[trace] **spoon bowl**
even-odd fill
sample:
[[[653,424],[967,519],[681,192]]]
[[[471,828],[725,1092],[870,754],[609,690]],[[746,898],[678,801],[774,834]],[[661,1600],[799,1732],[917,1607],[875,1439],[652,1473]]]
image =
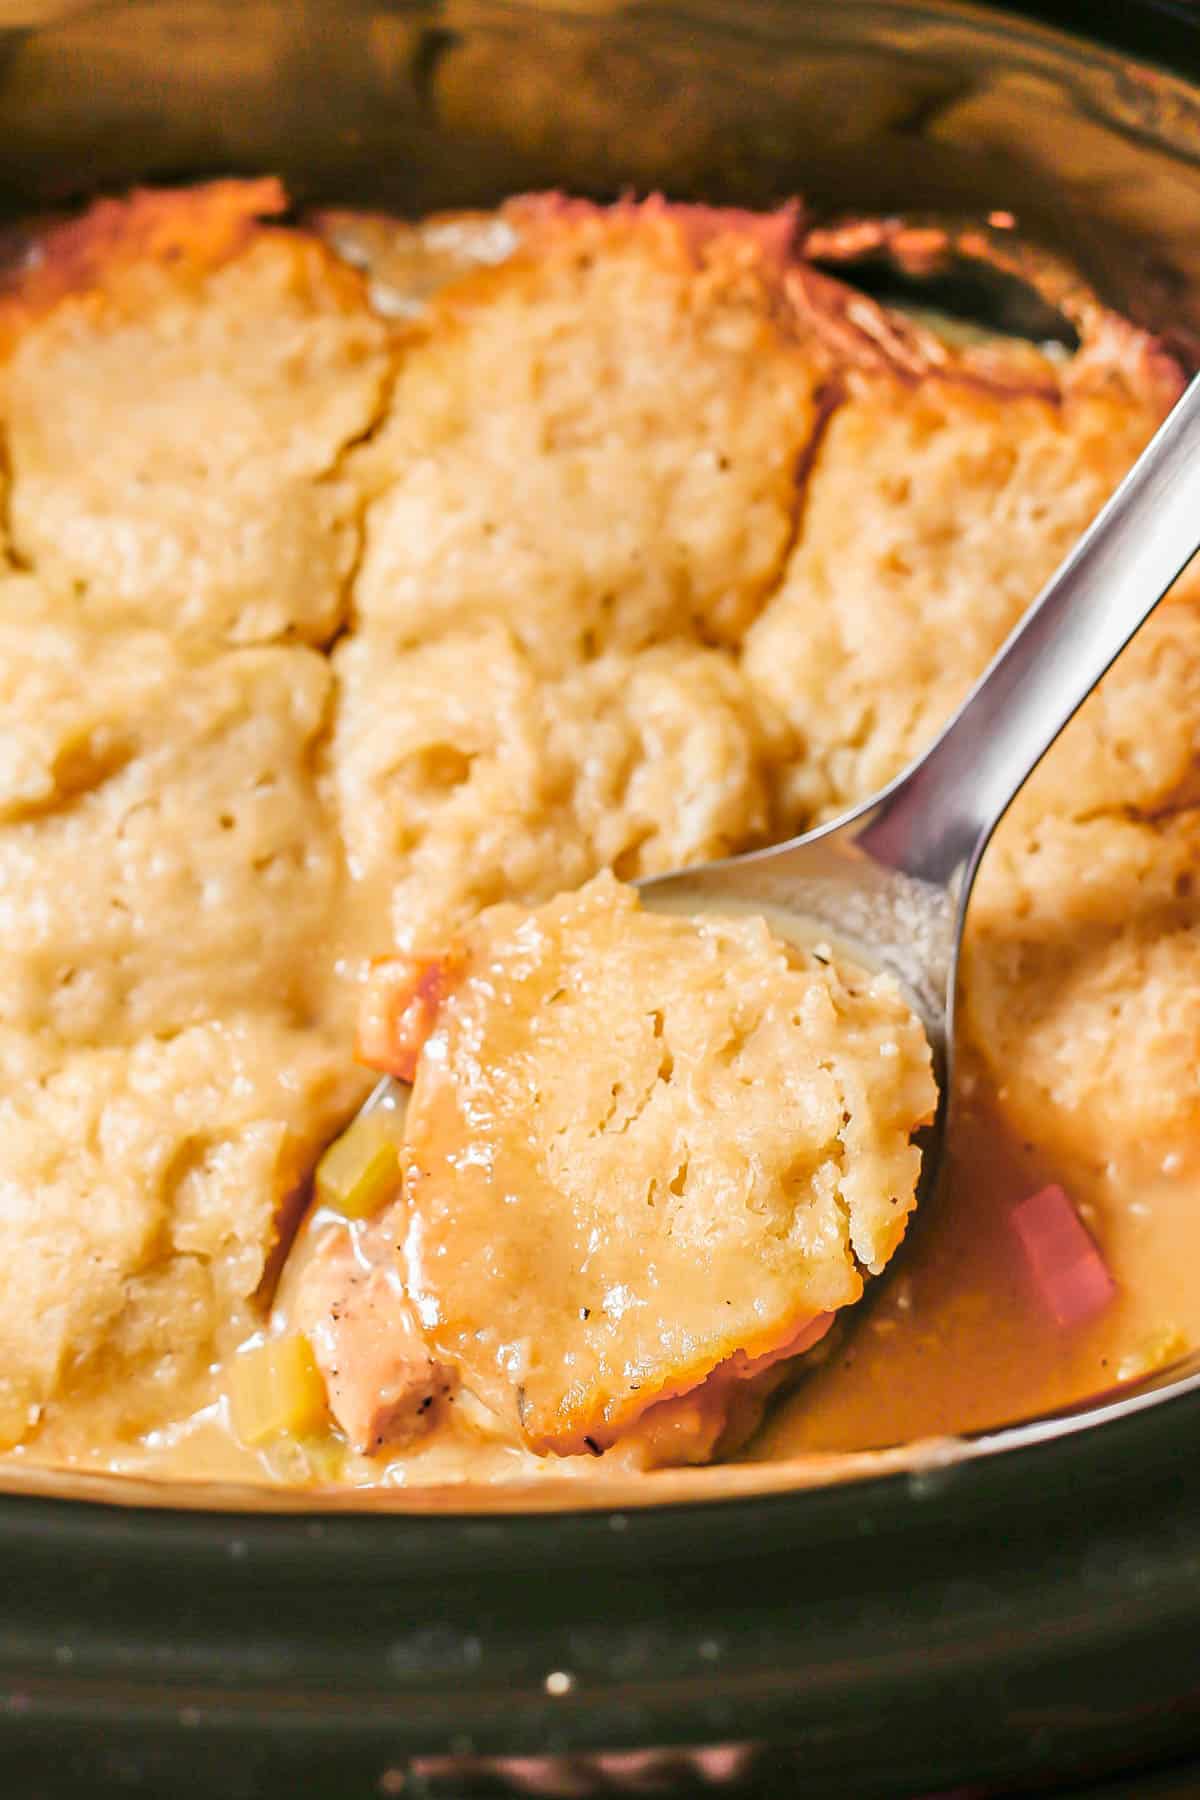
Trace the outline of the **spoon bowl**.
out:
[[[949,1033],[949,1004],[955,963],[957,908],[949,886],[910,875],[871,855],[869,834],[883,804],[878,800],[837,821],[784,844],[636,883],[643,903],[651,908],[677,912],[753,911],[767,913],[785,936],[826,937],[856,961],[894,974],[926,1029],[940,1086],[945,1084]]]

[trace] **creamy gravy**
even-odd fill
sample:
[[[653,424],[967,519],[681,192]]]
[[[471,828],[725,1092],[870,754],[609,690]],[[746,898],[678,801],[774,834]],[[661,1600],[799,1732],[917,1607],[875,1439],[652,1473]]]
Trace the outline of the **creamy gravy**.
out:
[[[1007,1214],[1015,1203],[1055,1177],[1032,1146],[1017,1142],[1000,1126],[987,1096],[977,1087],[958,1107],[944,1186],[919,1212],[891,1271],[868,1296],[837,1355],[777,1408],[751,1453],[767,1459],[880,1447],[934,1434],[978,1432],[1092,1399],[1184,1353],[1200,1333],[1200,1298],[1190,1269],[1196,1230],[1194,1194],[1167,1173],[1153,1190],[1140,1189],[1106,1210],[1104,1220],[1088,1217],[1119,1287],[1111,1307],[1080,1328],[1059,1327],[1035,1289]]]
[[[1058,1326],[1032,1284],[1007,1215],[1012,1205],[1054,1176],[1033,1147],[1016,1142],[1001,1126],[981,1083],[969,1072],[962,1083],[942,1189],[919,1212],[891,1269],[846,1320],[834,1347],[778,1401],[736,1467],[639,1475],[617,1449],[604,1458],[539,1458],[471,1429],[437,1434],[392,1459],[351,1458],[329,1441],[248,1451],[234,1437],[219,1371],[194,1396],[194,1412],[180,1424],[117,1451],[99,1451],[79,1420],[63,1420],[37,1445],[37,1464],[188,1482],[287,1482],[310,1492],[338,1481],[376,1488],[381,1502],[398,1490],[457,1485],[568,1482],[619,1482],[647,1484],[650,1491],[754,1485],[753,1464],[771,1486],[788,1465],[811,1481],[826,1463],[831,1476],[843,1475],[846,1454],[884,1450],[916,1440],[974,1433],[1087,1401],[1181,1353],[1200,1336],[1200,1297],[1191,1272],[1196,1230],[1194,1198],[1169,1172],[1090,1221],[1120,1286],[1106,1312],[1079,1329]],[[5,1459],[14,1474],[35,1460],[18,1449]]]

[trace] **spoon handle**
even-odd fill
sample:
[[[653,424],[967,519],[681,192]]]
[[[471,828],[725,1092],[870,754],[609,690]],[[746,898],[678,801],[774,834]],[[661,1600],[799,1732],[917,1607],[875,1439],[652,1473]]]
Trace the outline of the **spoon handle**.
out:
[[[1049,582],[930,751],[886,792],[859,834],[858,841],[876,861],[940,885],[973,868],[999,820],[1026,778],[1200,546],[1200,377],[1196,377],[1103,510]]]

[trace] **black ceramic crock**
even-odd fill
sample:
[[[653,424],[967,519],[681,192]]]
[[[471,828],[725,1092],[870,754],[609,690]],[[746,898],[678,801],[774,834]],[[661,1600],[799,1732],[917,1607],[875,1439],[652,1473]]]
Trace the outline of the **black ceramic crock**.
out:
[[[1200,1795],[1200,1595],[1200,1393],[1181,1390],[1122,1417],[934,1468],[811,1491],[683,1506],[522,1516],[279,1515],[164,1509],[0,1495],[0,1791],[7,1795],[329,1796],[640,1790],[676,1765],[623,1755],[646,1746],[733,1746],[690,1764],[695,1790],[843,1796],[1032,1791],[1079,1781],[1098,1794]],[[350,0],[166,0],[28,5],[0,4],[0,208],[14,215],[138,181],[274,169],[302,203],[335,200],[420,212],[549,184],[606,196],[628,187],[759,205],[800,190],[820,217],[861,210],[969,216],[1012,210],[1026,234],[1067,255],[1114,302],[1194,356],[1200,332],[1200,7],[1160,0],[986,8],[932,0],[564,0],[558,5]]]

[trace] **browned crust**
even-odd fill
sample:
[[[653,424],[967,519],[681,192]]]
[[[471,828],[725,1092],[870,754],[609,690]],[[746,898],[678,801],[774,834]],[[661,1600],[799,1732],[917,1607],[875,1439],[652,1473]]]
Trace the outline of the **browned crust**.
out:
[[[202,273],[233,258],[260,229],[262,221],[286,213],[289,202],[281,182],[272,176],[253,181],[223,180],[187,189],[139,189],[120,199],[100,199],[78,217],[51,225],[0,276],[0,326],[6,335],[48,312],[70,295],[105,287],[117,272],[139,262],[159,262]]]
[[[837,1318],[837,1313],[812,1313],[811,1309],[797,1308],[771,1326],[766,1326],[716,1356],[699,1353],[681,1362],[655,1385],[642,1378],[636,1389],[625,1389],[604,1400],[580,1387],[568,1389],[554,1413],[533,1419],[526,1413],[521,1422],[524,1441],[535,1454],[576,1455],[607,1450],[658,1407],[695,1396],[722,1407],[732,1386],[764,1375],[777,1364],[800,1356],[818,1343]]]
[[[654,195],[639,201],[625,199],[607,206],[550,193],[521,195],[504,203],[498,214],[512,228],[518,247],[505,262],[472,270],[438,292],[420,329],[431,333],[455,318],[469,315],[554,261],[584,260],[631,245],[665,266],[707,277],[715,290],[733,295],[740,285],[769,316],[786,327],[789,313],[782,279],[792,263],[803,220],[798,201],[769,214],[676,204]]]
[[[268,236],[320,260],[328,290],[349,308],[367,305],[363,277],[335,254],[315,232],[278,223],[291,205],[282,181],[270,176],[252,180],[227,179],[187,188],[139,189],[120,199],[99,199],[78,217],[53,223],[25,239],[19,251],[10,242],[8,259],[0,258],[0,356],[7,356],[24,331],[68,302],[118,294],[124,277],[147,265],[170,269],[181,282],[197,281],[235,260],[254,243]]]
[[[531,250],[561,235],[564,228],[602,224],[606,229],[661,224],[670,227],[698,263],[717,242],[732,242],[751,249],[758,260],[782,272],[796,257],[805,221],[801,200],[793,199],[773,211],[758,213],[747,210],[668,201],[662,194],[652,194],[639,201],[629,195],[606,207],[554,191],[521,195],[506,202],[500,211]]]
[[[636,234],[656,237],[660,252],[735,284],[739,275],[755,280],[775,323],[827,359],[832,382],[859,376],[892,378],[909,386],[938,380],[1006,398],[1034,398],[1055,404],[1118,384],[1164,415],[1185,385],[1181,367],[1159,339],[1110,311],[1068,265],[1005,234],[976,226],[954,229],[896,219],[855,219],[833,227],[808,226],[799,200],[764,214],[671,202],[658,194],[605,206],[553,192],[518,196],[500,208],[522,246],[510,261],[456,281],[433,305],[431,321],[484,303],[517,272],[555,253],[599,248]],[[982,262],[1027,284],[1064,315],[1080,335],[1080,351],[1058,366],[1026,344],[952,347],[930,330],[813,265],[815,261],[849,264],[872,252],[885,254],[912,275],[934,274],[955,257]]]
[[[499,210],[520,241],[513,259],[457,277],[431,303],[426,327],[486,303],[495,291],[548,256],[639,236],[665,256],[710,272],[722,283],[750,280],[778,326],[827,359],[832,386],[856,375],[892,377],[910,386],[929,379],[961,384],[1007,397],[1035,397],[1052,403],[1118,383],[1164,414],[1183,389],[1183,371],[1159,339],[1108,310],[1069,266],[1001,231],[977,225],[956,228],[899,219],[851,219],[830,227],[811,226],[798,199],[765,213],[671,202],[658,193],[605,206],[551,192],[517,196]],[[198,187],[136,190],[123,199],[99,199],[80,216],[24,238],[22,251],[0,266],[0,355],[8,352],[23,330],[73,296],[112,292],[124,272],[147,262],[171,267],[183,278],[198,278],[232,260],[266,230],[316,251],[346,286],[346,303],[365,303],[363,276],[328,246],[319,214],[304,228],[279,225],[290,203],[280,179],[218,180]],[[845,264],[881,252],[911,275],[934,274],[958,257],[985,263],[1028,284],[1070,321],[1080,335],[1080,351],[1061,366],[983,346],[955,349],[919,325],[812,264]]]
[[[1071,266],[1051,254],[1012,235],[1011,225],[951,227],[896,218],[879,219],[852,218],[833,226],[810,229],[801,246],[803,258],[848,265],[872,253],[882,253],[906,273],[916,277],[936,275],[957,260],[978,263],[1023,282],[1065,318],[1078,332],[1080,348],[1044,385],[1018,380],[998,366],[989,347],[968,351],[955,370],[945,368],[946,350],[918,328],[903,330],[904,348],[893,365],[919,378],[944,372],[1004,392],[1040,392],[1052,400],[1111,386],[1115,379],[1165,414],[1179,396],[1185,383],[1181,366],[1159,338],[1111,311]],[[897,315],[885,313],[894,325]]]

